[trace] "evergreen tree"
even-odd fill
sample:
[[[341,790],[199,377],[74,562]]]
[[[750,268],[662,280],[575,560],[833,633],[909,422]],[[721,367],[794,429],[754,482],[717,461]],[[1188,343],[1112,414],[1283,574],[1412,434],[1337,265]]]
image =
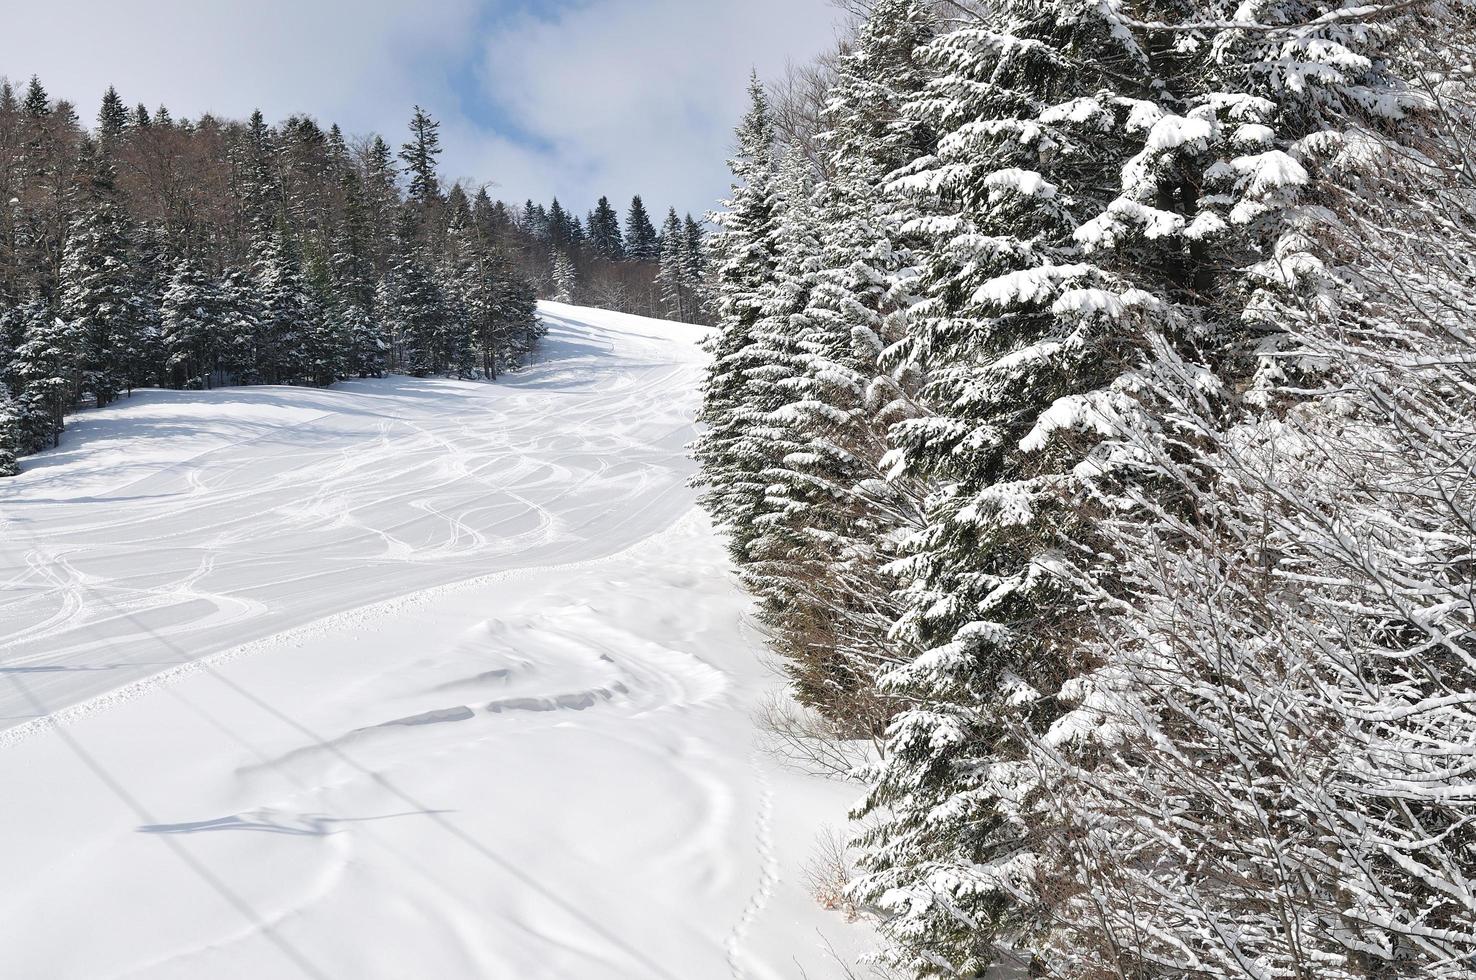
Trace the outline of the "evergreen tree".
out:
[[[255,110],[248,121],[238,166],[240,171],[238,178],[241,206],[254,247],[258,250],[264,249],[283,218],[281,190],[275,165],[277,150],[275,136],[260,110]]]
[[[114,200],[110,168],[105,162],[94,182],[95,201],[71,227],[63,254],[60,314],[76,332],[79,349],[82,387],[93,393],[98,407],[106,406],[131,386],[131,367],[141,358],[144,324],[130,268],[130,241],[125,214]]]
[[[682,278],[689,297],[689,319],[698,324],[707,322],[709,300],[707,284],[708,271],[704,231],[689,213],[685,218],[682,231],[682,253],[683,257]]]
[[[124,357],[131,354],[131,360],[125,363],[130,393],[133,388],[161,384],[166,356],[163,341],[163,302],[173,271],[167,230],[157,225],[134,227],[130,249],[131,264],[130,275],[134,306],[137,314],[138,330],[132,350],[123,352]]]
[[[221,303],[216,286],[197,262],[186,256],[178,262],[163,300],[163,344],[166,368],[172,385],[178,388],[209,388],[219,358],[221,335]]]
[[[591,213],[588,224],[588,236],[591,246],[597,254],[611,260],[620,260],[626,255],[624,238],[621,231],[619,216],[611,206],[607,197],[602,196],[596,207]]]
[[[314,325],[312,305],[295,245],[286,229],[280,227],[266,242],[255,262],[254,275],[258,300],[256,323],[257,354],[255,368],[262,382],[268,384],[286,384],[305,379],[308,367],[307,332]]]
[[[361,180],[353,169],[346,169],[340,182],[343,199],[342,219],[334,239],[329,263],[332,295],[340,305],[355,305],[365,312],[372,308],[375,276],[371,245],[373,234],[369,204],[366,200]]]
[[[416,241],[415,229],[416,215],[407,208],[402,214],[398,245],[399,254],[390,274],[381,283],[378,307],[392,333],[396,363],[415,377],[425,377],[445,370],[447,359],[444,341],[446,332],[447,302],[426,243]]]
[[[636,195],[632,200],[627,216],[624,235],[624,243],[625,253],[629,258],[640,261],[657,261],[660,256],[660,244],[656,230],[642,201],[640,196]]]
[[[688,286],[689,256],[683,227],[674,207],[669,210],[661,235],[660,268],[657,278],[657,284],[668,315],[681,322],[688,322],[690,311],[690,291]]]
[[[574,227],[574,218],[562,206],[556,197],[548,208],[548,239],[555,248],[565,249],[573,242],[575,234]]]
[[[333,315],[337,333],[346,346],[345,367],[345,376],[363,378],[376,378],[385,376],[387,366],[388,344],[374,316],[362,306],[351,302],[341,305]]]
[[[40,300],[33,300],[23,311],[25,330],[22,342],[13,355],[11,376],[19,386],[18,394],[24,450],[30,452],[59,445],[65,413],[74,404],[77,390],[76,364],[78,360],[77,332]]]
[[[440,200],[441,192],[438,178],[436,161],[441,152],[439,137],[439,124],[421,106],[416,106],[410,124],[411,140],[402,146],[400,158],[405,164],[409,177],[408,193],[411,201],[425,211]]]
[[[114,87],[109,86],[103,97],[97,120],[97,136],[100,148],[106,155],[115,153],[129,123],[128,111]]]
[[[754,535],[753,520],[765,496],[759,475],[763,461],[745,458],[743,452],[754,407],[748,402],[745,387],[750,370],[763,367],[753,347],[753,329],[763,313],[760,291],[775,273],[777,223],[774,178],[774,132],[767,95],[755,73],[749,85],[750,108],[737,131],[738,153],[729,163],[736,182],[723,214],[717,215],[719,251],[725,258],[717,273],[719,295],[718,326],[711,348],[714,357],[704,385],[701,418],[708,428],[693,450],[702,467],[703,502],[719,527],[729,534],[731,553],[739,563],[746,559],[748,545]]]
[[[27,87],[26,93],[21,105],[21,111],[32,120],[42,120],[51,114],[52,108],[49,96],[36,75],[32,75]]]
[[[754,338],[769,366],[763,376],[780,388],[759,428],[782,440],[787,450],[770,461],[761,478],[766,485],[765,513],[756,520],[744,580],[762,599],[775,648],[786,657],[799,698],[825,715],[840,731],[879,738],[892,708],[876,689],[876,677],[906,656],[887,634],[898,612],[887,567],[896,556],[896,543],[919,526],[922,490],[915,480],[888,478],[888,432],[894,423],[917,415],[917,371],[905,363],[891,370],[882,365],[884,351],[907,339],[906,317],[913,300],[914,256],[903,228],[917,216],[883,193],[886,174],[928,151],[927,138],[901,111],[902,102],[921,91],[925,80],[915,66],[915,52],[929,37],[927,9],[915,0],[882,0],[840,61],[828,109],[832,126],[819,141],[830,152],[815,193],[798,200],[799,182],[789,177],[778,237],[779,260]]]
[[[303,375],[308,382],[319,387],[327,387],[346,376],[349,348],[348,339],[341,333],[342,322],[334,312],[335,304],[325,297],[323,283],[326,277],[313,276],[313,284],[306,291],[304,307],[303,350]]]
[[[555,251],[552,261],[552,278],[554,290],[553,298],[556,302],[573,303],[578,287],[578,279],[576,267],[566,252]]]
[[[379,244],[373,249],[375,273],[382,276],[387,272],[393,257],[399,202],[398,180],[393,153],[382,137],[376,136],[370,145],[365,159],[363,189],[372,241]]]
[[[0,478],[16,476],[19,472],[18,457],[24,452],[21,413],[20,407],[13,398],[7,384],[0,380]]]
[[[220,314],[219,364],[226,377],[234,384],[257,384],[263,380],[260,329],[261,309],[256,278],[246,269],[234,268],[226,271],[219,291]]]

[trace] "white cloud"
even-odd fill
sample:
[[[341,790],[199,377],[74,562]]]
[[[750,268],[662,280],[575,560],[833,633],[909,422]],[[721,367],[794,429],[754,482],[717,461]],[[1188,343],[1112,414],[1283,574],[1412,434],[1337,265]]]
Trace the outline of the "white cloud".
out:
[[[672,204],[699,212],[713,203],[727,187],[724,161],[732,141],[732,130],[745,108],[747,76],[753,68],[768,78],[777,75],[788,61],[805,61],[833,42],[836,12],[826,0],[603,0],[572,9],[553,19],[524,18],[487,39],[481,74],[485,92],[521,129],[540,138],[548,148],[538,151],[506,146],[488,149],[490,172],[526,170],[545,187],[564,191],[579,206],[604,192],[622,200],[639,191],[654,210]]]
[[[221,0],[72,0],[68,2],[27,5],[6,13],[6,30],[0,33],[0,69],[15,79],[38,73],[53,95],[72,99],[89,118],[107,84],[115,84],[127,102],[167,103],[176,114],[196,115],[205,110],[240,117],[258,106],[275,119],[299,110],[358,129],[405,119],[426,67],[459,55],[475,17],[476,0],[445,0],[414,6],[393,0],[255,0],[246,4]],[[444,81],[431,75],[430,90],[443,92]]]
[[[379,131],[398,143],[412,104],[423,104],[442,120],[447,175],[492,180],[508,199],[560,197],[581,210],[603,192],[622,202],[635,192],[644,194],[653,210],[669,204],[699,212],[726,188],[724,158],[743,105],[750,66],[771,77],[789,60],[806,60],[831,42],[835,15],[827,0],[590,0],[544,13],[502,14],[515,0],[252,0],[64,0],[9,10],[0,37],[0,71],[19,81],[36,72],[54,96],[70,98],[90,118],[106,85],[114,84],[128,103],[167,104],[176,115],[217,114],[240,117],[259,107],[273,120],[298,111],[341,124],[350,133]],[[491,129],[488,119],[511,122],[510,133]]]

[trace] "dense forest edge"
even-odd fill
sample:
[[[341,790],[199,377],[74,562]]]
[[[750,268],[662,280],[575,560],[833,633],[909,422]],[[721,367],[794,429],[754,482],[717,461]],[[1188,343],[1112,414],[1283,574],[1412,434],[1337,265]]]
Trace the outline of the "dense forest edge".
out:
[[[379,135],[353,139],[302,114],[273,126],[257,111],[247,121],[174,118],[167,108],[130,107],[109,87],[91,127],[34,77],[22,88],[0,78],[0,477],[18,473],[20,457],[59,444],[67,415],[80,407],[103,407],[141,387],[199,388],[259,384],[323,385],[392,373],[491,379],[525,361],[540,338],[535,305],[540,297],[692,322],[707,319],[705,232],[699,222],[670,209],[659,229],[637,195],[622,220],[605,197],[582,219],[555,201],[513,208],[479,188],[441,178],[439,123],[418,106],[398,151]]]
[[[698,449],[705,502],[724,533],[803,709],[777,702],[764,721],[776,749],[801,768],[858,783],[851,834],[826,846],[816,894],[879,929],[878,975],[913,977],[1463,979],[1476,976],[1476,266],[1476,17],[1469,2],[1014,3],[991,0],[866,0],[838,52],[766,88],[755,79],[732,165],[734,185],[714,242],[716,332]]]

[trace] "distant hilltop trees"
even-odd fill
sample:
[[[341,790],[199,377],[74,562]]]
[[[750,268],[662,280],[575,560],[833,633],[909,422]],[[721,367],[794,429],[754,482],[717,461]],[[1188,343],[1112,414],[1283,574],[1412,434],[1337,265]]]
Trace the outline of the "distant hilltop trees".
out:
[[[539,334],[534,305],[540,296],[653,315],[705,315],[703,230],[690,218],[665,240],[636,197],[623,227],[606,199],[583,222],[560,206],[526,206],[517,213],[482,190],[444,181],[438,173],[439,123],[418,106],[399,150],[379,135],[353,139],[302,114],[270,126],[258,110],[245,120],[175,118],[167,108],[130,107],[109,87],[89,129],[71,102],[53,98],[35,77],[21,88],[0,79],[0,475],[15,471],[15,457],[57,444],[66,414],[79,405],[104,406],[137,387],[203,388],[240,384],[320,384],[393,372],[493,379],[531,353]]]

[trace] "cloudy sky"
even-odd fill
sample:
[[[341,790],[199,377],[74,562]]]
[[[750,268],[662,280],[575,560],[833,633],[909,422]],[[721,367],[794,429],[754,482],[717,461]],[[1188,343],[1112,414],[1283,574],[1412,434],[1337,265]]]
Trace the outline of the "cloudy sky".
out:
[[[419,102],[442,120],[445,176],[494,182],[494,197],[547,199],[555,195],[582,212],[603,192],[619,202],[641,192],[651,208],[705,211],[724,190],[732,129],[743,109],[745,80],[751,67],[772,78],[790,61],[805,61],[832,42],[837,14],[828,0],[153,0],[54,0],[8,10],[0,37],[0,73],[18,81],[37,73],[53,96],[72,99],[89,120],[106,85],[114,84],[128,103],[166,104],[177,117],[209,111],[239,118],[259,106],[272,120],[303,111],[356,135],[377,130],[399,143],[412,105]]]

